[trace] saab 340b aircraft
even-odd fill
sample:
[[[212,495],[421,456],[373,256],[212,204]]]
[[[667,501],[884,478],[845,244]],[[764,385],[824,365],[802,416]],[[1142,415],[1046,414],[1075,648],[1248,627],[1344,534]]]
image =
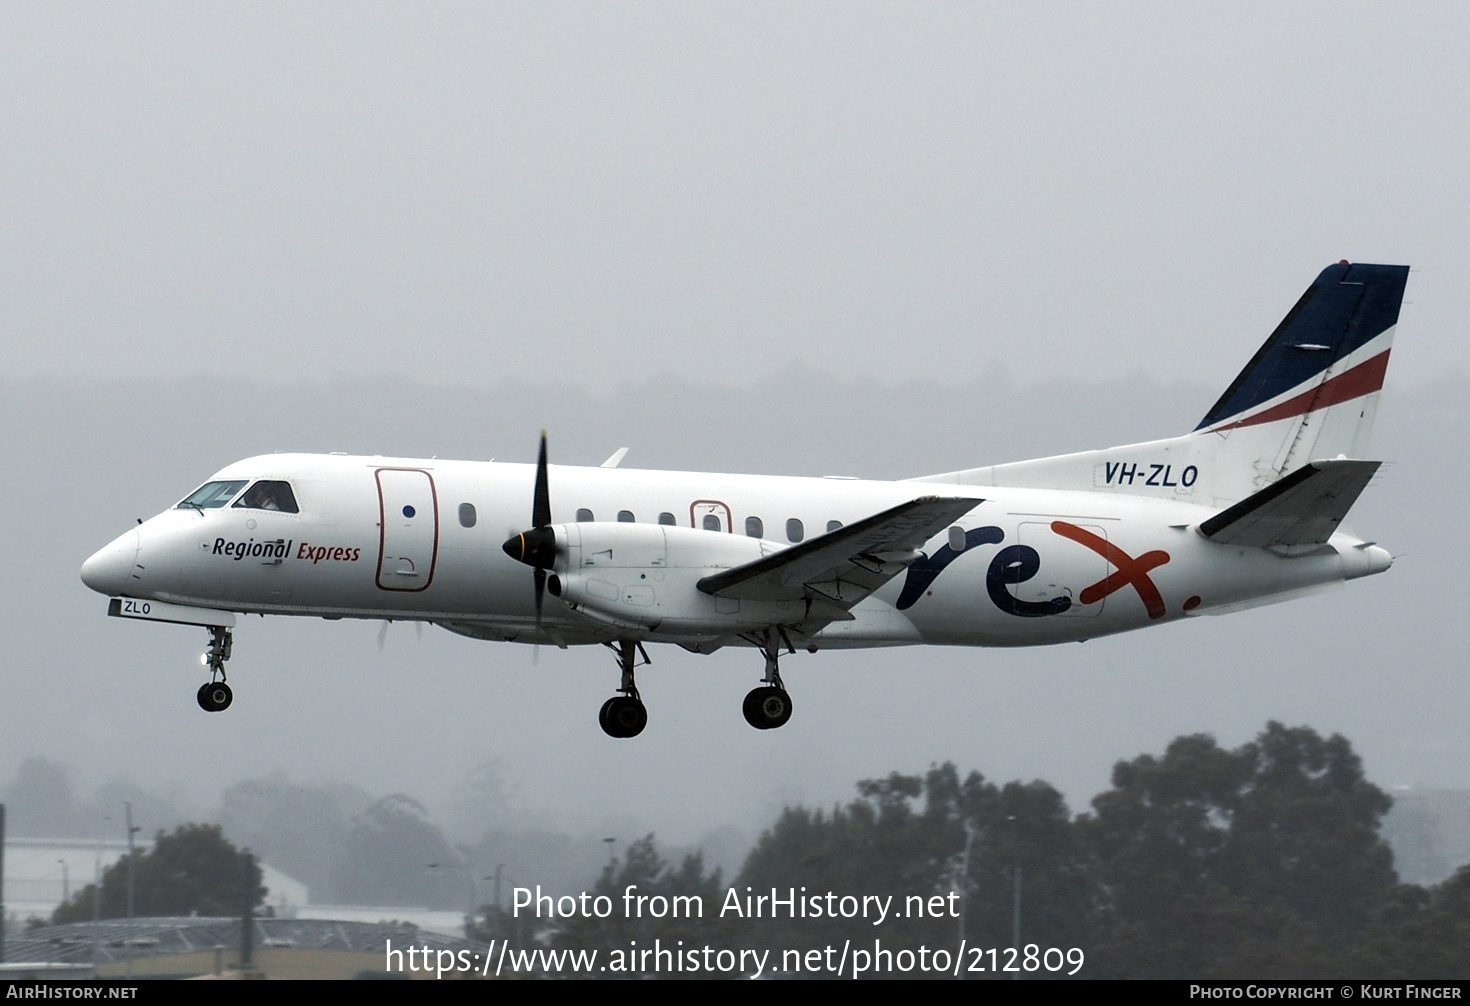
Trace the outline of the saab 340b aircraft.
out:
[[[778,667],[783,651],[918,644],[1017,646],[1074,641],[1291,598],[1388,569],[1390,553],[1346,530],[1343,519],[1380,464],[1364,459],[1409,269],[1342,262],[1325,269],[1193,431],[1170,439],[892,482],[619,469],[625,448],[597,468],[550,466],[544,432],[536,465],[283,453],[228,465],[172,508],[128,531],[87,560],[80,573],[86,586],[110,596],[109,615],[207,627],[209,680],[197,693],[201,708],[220,712],[232,702],[224,674],[237,613],[425,621],[472,638],[526,643],[607,644],[620,662],[621,685],[601,709],[600,726],[614,738],[638,735],[648,718],[634,680],[647,643],[673,643],[697,653],[746,644],[764,655],[764,678],[744,701],[744,717],[759,730],[783,726],[793,710]]]

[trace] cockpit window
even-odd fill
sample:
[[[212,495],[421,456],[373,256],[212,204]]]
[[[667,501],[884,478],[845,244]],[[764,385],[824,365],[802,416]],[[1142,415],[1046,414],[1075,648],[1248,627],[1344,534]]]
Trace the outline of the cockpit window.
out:
[[[224,507],[246,484],[246,480],[235,480],[233,481],[213,481],[204,485],[178,504],[176,508],[211,509]]]
[[[233,508],[246,508],[278,511],[288,513],[298,513],[299,509],[289,483],[282,481],[272,481],[262,480],[255,483],[233,504]]]

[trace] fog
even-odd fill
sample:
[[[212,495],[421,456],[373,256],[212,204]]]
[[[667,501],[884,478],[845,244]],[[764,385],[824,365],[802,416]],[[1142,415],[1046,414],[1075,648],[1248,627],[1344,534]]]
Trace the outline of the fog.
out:
[[[924,5],[189,5],[0,8],[0,333],[0,437],[10,572],[0,587],[0,780],[29,756],[71,765],[83,790],[125,777],[206,816],[230,782],[283,769],[294,779],[413,794],[453,825],[460,783],[487,762],[497,765],[507,820],[692,841],[723,825],[751,837],[787,802],[845,800],[855,779],[952,760],[998,779],[1045,777],[1079,810],[1106,784],[1111,763],[1196,731],[1239,745],[1273,718],[1348,735],[1381,785],[1467,786],[1460,534],[1470,366],[1466,188],[1470,15],[1462,5],[1291,4],[1258,9]],[[76,578],[85,556],[235,459],[268,451],[311,450],[529,461],[544,426],[557,464],[592,464],[629,445],[625,467],[900,477],[1177,434],[1192,427],[1324,264],[1342,258],[1413,266],[1374,448],[1386,464],[1350,520],[1397,556],[1393,570],[1323,597],[1071,646],[1019,651],[920,649],[800,655],[782,665],[796,713],[781,731],[751,731],[738,708],[761,669],[752,652],[658,649],[639,679],[651,724],[634,743],[603,737],[595,712],[616,681],[607,652],[477,643],[431,628],[364,622],[246,618],[230,666],[235,706],[217,717],[196,708],[202,629],[120,623]]]
[[[856,779],[951,760],[997,779],[1044,778],[1062,789],[1076,811],[1106,785],[1113,761],[1160,748],[1178,733],[1210,732],[1230,746],[1249,740],[1270,718],[1348,735],[1381,785],[1465,786],[1465,622],[1454,614],[1466,544],[1447,530],[1466,482],[1453,461],[1467,433],[1465,381],[1386,390],[1374,454],[1391,460],[1352,513],[1354,527],[1395,553],[1394,569],[1326,596],[1077,644],[1027,650],[919,648],[795,655],[782,664],[797,712],[780,732],[751,731],[738,706],[762,670],[754,651],[730,648],[708,657],[660,646],[638,680],[651,714],[648,730],[633,742],[604,737],[595,712],[617,680],[607,651],[483,643],[404,623],[362,622],[276,617],[241,621],[230,668],[237,700],[225,715],[202,714],[195,704],[205,630],[105,618],[106,601],[76,579],[81,560],[132,523],[170,505],[226,462],[275,447],[530,460],[540,424],[550,428],[555,461],[594,463],[624,445],[632,466],[895,477],[1181,431],[1214,399],[1205,386],[974,383],[944,388],[850,383],[810,374],[751,391],[663,380],[598,393],[511,384],[487,391],[386,382],[280,385],[218,380],[81,386],[10,384],[3,389],[5,512],[17,572],[4,589],[5,730],[0,738],[0,776],[31,755],[72,765],[85,789],[117,775],[180,794],[185,805],[206,814],[229,783],[284,768],[296,781],[351,782],[371,794],[409,792],[467,840],[491,824],[658,833],[688,843],[723,825],[754,834],[788,802],[828,803],[847,798]],[[484,763],[494,763],[503,787],[493,813],[466,820],[455,790]]]

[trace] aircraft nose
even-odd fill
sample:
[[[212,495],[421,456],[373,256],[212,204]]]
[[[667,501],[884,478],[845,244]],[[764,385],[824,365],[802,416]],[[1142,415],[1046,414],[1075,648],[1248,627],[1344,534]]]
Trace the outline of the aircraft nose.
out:
[[[134,529],[124,534],[91,556],[82,566],[80,575],[84,584],[97,592],[110,596],[122,594],[133,572],[140,545],[140,534]]]

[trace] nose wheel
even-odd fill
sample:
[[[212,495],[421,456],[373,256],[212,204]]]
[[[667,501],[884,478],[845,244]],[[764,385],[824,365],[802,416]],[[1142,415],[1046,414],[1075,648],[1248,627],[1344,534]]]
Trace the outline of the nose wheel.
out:
[[[197,694],[198,705],[207,712],[219,712],[229,707],[233,699],[232,690],[224,681],[213,683],[207,683],[201,686]]]
[[[232,690],[225,681],[225,662],[230,658],[232,647],[232,634],[228,628],[221,626],[211,626],[210,630],[210,643],[202,658],[205,665],[209,668],[211,680],[200,687],[196,697],[199,705],[205,712],[221,712],[231,705],[233,697]]]
[[[647,712],[636,687],[634,674],[637,656],[641,655],[644,664],[652,663],[640,644],[632,641],[619,641],[615,644],[608,644],[617,653],[621,674],[619,693],[605,702],[599,713],[599,724],[606,734],[615,738],[630,738],[639,735],[647,724]]]

